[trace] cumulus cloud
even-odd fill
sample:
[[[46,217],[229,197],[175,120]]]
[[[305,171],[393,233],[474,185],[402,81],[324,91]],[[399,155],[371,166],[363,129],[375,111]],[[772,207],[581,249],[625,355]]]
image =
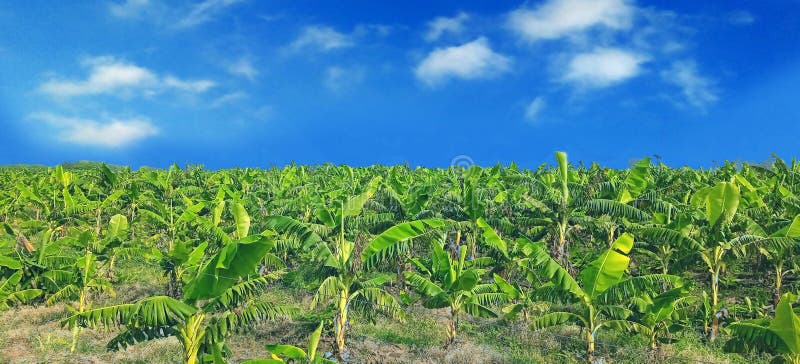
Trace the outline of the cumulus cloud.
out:
[[[511,65],[511,59],[492,50],[486,37],[481,37],[462,45],[436,49],[430,52],[415,68],[415,76],[421,81],[430,86],[435,86],[451,78],[469,80],[491,78],[508,71]]]
[[[641,72],[640,65],[647,60],[647,57],[633,52],[615,48],[598,48],[590,52],[578,54],[572,57],[568,64],[562,80],[583,87],[604,87],[614,85],[636,76]]]
[[[228,7],[241,2],[245,0],[205,0],[191,8],[188,14],[179,19],[175,25],[177,28],[188,28],[196,26],[211,20],[222,11]]]
[[[353,47],[355,43],[351,36],[337,31],[331,27],[318,25],[307,26],[302,30],[300,34],[289,46],[289,50],[296,52],[306,50],[320,51],[324,52],[344,48]]]
[[[150,86],[158,82],[156,75],[149,70],[132,64],[109,57],[98,57],[82,61],[83,65],[91,69],[89,77],[85,80],[79,81],[57,80],[49,80],[40,86],[40,91],[48,94],[60,96],[69,96],[93,94],[112,92],[125,88]]]
[[[86,58],[81,64],[90,71],[87,78],[83,80],[50,79],[39,86],[39,91],[55,97],[68,97],[88,95],[106,94],[110,93],[128,95],[136,91],[141,91],[149,93],[172,89],[191,92],[203,92],[214,86],[214,82],[207,80],[184,80],[171,76],[161,77],[149,69],[112,57],[105,57]]]
[[[523,6],[511,12],[508,18],[508,26],[526,40],[532,41],[557,39],[569,36],[593,28],[626,29],[631,26],[635,8],[626,0],[548,0],[534,7]]]
[[[703,109],[717,101],[719,97],[712,81],[699,74],[696,63],[690,60],[675,61],[670,68],[661,73],[662,78],[667,82],[679,86],[687,103],[697,108]]]
[[[119,148],[129,146],[144,139],[158,134],[159,130],[146,117],[118,118],[108,118],[102,121],[73,117],[68,117],[45,112],[40,112],[29,115],[30,119],[47,123],[56,129],[57,137],[63,141],[74,144],[107,148]]]
[[[537,120],[540,114],[546,106],[546,103],[543,97],[537,97],[530,102],[526,108],[525,113],[525,119],[532,122]]]
[[[464,29],[464,24],[469,18],[469,14],[462,12],[453,17],[438,17],[428,23],[428,30],[425,35],[425,40],[430,42],[438,40],[443,35],[447,33],[460,34]]]

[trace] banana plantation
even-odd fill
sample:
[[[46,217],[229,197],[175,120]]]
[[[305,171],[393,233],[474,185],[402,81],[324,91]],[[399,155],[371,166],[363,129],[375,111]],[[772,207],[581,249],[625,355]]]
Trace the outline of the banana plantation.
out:
[[[800,362],[800,286],[797,254],[800,244],[800,164],[775,158],[764,164],[727,163],[712,169],[672,168],[645,158],[622,170],[569,162],[566,153],[557,152],[551,162],[533,170],[510,166],[433,169],[398,166],[351,167],[330,165],[209,171],[197,166],[139,170],[93,163],[53,167],[4,167],[0,176],[0,362],[337,363],[407,362],[500,363],[737,363]]]

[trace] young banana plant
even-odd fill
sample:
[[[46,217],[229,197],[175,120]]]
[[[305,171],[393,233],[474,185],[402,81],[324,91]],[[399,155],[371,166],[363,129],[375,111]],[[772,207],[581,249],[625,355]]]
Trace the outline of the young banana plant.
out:
[[[513,320],[522,315],[524,323],[528,323],[531,312],[542,308],[542,302],[537,301],[535,295],[536,289],[526,289],[517,284],[512,284],[508,282],[499,275],[495,274],[493,276],[495,285],[505,294],[509,304],[503,307],[502,311],[506,319]]]
[[[3,279],[0,279],[0,312],[1,312],[10,308],[12,304],[24,304],[40,296],[42,293],[42,289],[24,289],[20,288],[20,283],[22,276],[22,271],[17,271],[7,278]]]
[[[747,218],[748,222],[748,238],[752,241],[751,245],[771,264],[774,272],[773,299],[774,304],[777,305],[782,295],[783,282],[786,275],[793,273],[796,269],[796,261],[794,257],[800,244],[797,243],[800,238],[800,215],[797,215],[788,225],[780,224],[775,231],[770,231],[768,227],[762,227],[751,219]]]
[[[560,299],[565,296],[576,305],[576,312],[552,312],[541,316],[533,321],[530,326],[534,330],[563,325],[576,325],[586,329],[587,359],[590,363],[596,362],[595,353],[596,338],[600,329],[611,328],[635,330],[638,323],[628,320],[633,312],[624,306],[635,297],[654,292],[666,284],[678,285],[682,283],[679,277],[661,274],[646,275],[625,279],[625,273],[630,263],[629,253],[633,246],[633,236],[626,233],[617,238],[609,249],[588,265],[578,274],[577,279],[550,257],[543,243],[528,242],[522,237],[520,244],[526,244],[531,252],[532,265],[537,268],[542,278],[550,281],[554,293],[551,297]]]
[[[309,337],[306,350],[300,348],[292,345],[279,344],[271,345],[266,345],[266,350],[270,353],[271,357],[266,359],[252,359],[244,361],[242,364],[283,364],[288,361],[299,361],[304,363],[317,364],[333,364],[337,362],[326,359],[318,355],[317,350],[323,328],[323,322],[320,322],[317,328]]]
[[[457,334],[459,315],[463,312],[475,317],[493,318],[498,316],[488,307],[507,300],[505,294],[497,292],[494,284],[481,283],[485,270],[473,266],[466,259],[468,252],[467,246],[460,245],[458,249],[459,255],[457,259],[453,259],[449,253],[445,251],[440,243],[434,242],[431,249],[430,263],[426,265],[418,259],[411,259],[418,272],[406,272],[405,277],[409,285],[424,298],[423,307],[430,309],[449,308],[449,318],[446,332],[447,336],[445,345],[448,346],[454,342]]]
[[[687,310],[692,307],[696,297],[688,295],[687,287],[681,286],[666,291],[653,297],[649,295],[644,295],[633,300],[637,303],[637,312],[632,315],[630,320],[637,323],[634,329],[643,334],[648,338],[649,348],[654,351],[658,348],[660,343],[667,343],[671,342],[671,334],[683,328],[683,320],[687,315]]]
[[[106,293],[114,296],[113,286],[99,271],[100,262],[110,256],[114,256],[113,249],[120,244],[127,234],[127,219],[121,215],[116,215],[111,218],[104,236],[99,236],[92,231],[83,231],[77,232],[65,239],[72,242],[75,246],[83,250],[83,255],[75,258],[73,263],[69,266],[47,271],[43,275],[60,288],[48,298],[46,302],[49,306],[60,301],[71,300],[77,300],[77,306],[67,306],[73,313],[81,313],[87,310],[91,305],[90,297],[92,293]],[[81,327],[74,327],[70,351],[75,352]],[[109,260],[108,269],[112,268],[111,264],[114,260]]]
[[[800,363],[800,318],[792,307],[793,303],[798,301],[798,295],[787,293],[782,295],[780,300],[775,309],[775,317],[771,320],[767,318],[735,322],[727,326],[733,337],[725,346],[726,351],[743,352],[753,349],[777,355],[785,362],[795,364]]]

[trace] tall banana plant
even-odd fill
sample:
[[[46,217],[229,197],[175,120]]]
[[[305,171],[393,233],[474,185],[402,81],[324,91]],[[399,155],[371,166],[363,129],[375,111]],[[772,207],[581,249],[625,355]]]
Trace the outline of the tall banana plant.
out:
[[[272,318],[287,311],[269,302],[256,300],[257,296],[265,287],[267,280],[256,274],[256,267],[262,257],[275,243],[264,235],[254,235],[227,244],[204,264],[194,278],[183,286],[184,297],[180,300],[165,296],[148,297],[134,302],[77,312],[60,323],[71,328],[84,327],[124,327],[123,331],[106,344],[109,350],[115,350],[149,340],[172,336],[177,337],[183,348],[183,362],[190,364],[211,360],[220,362],[229,352],[225,341],[233,332],[256,322]]]
[[[682,282],[679,277],[661,274],[655,274],[626,278],[625,273],[630,263],[629,253],[634,245],[633,235],[625,233],[615,240],[610,248],[583,269],[576,278],[572,276],[549,255],[543,243],[534,243],[523,241],[532,252],[532,265],[537,268],[542,278],[549,280],[553,291],[558,293],[550,296],[558,300],[565,296],[575,305],[575,312],[564,311],[547,313],[532,321],[530,327],[535,330],[562,325],[575,325],[586,329],[587,360],[591,363],[595,362],[595,347],[597,335],[600,329],[609,328],[635,330],[638,324],[629,319],[633,312],[624,306],[635,297],[657,291],[663,284],[678,285]]]
[[[533,182],[533,190],[531,195],[522,195],[523,202],[533,213],[537,218],[533,221],[535,225],[530,231],[529,235],[544,239],[550,243],[552,255],[557,262],[572,271],[572,264],[569,260],[569,253],[570,237],[576,221],[582,214],[582,200],[576,197],[583,191],[574,191],[570,185],[574,176],[570,171],[566,152],[556,152],[557,167],[555,171],[541,174]]]
[[[368,276],[354,258],[358,253],[354,251],[355,243],[350,241],[346,227],[348,218],[356,218],[361,214],[365,204],[372,198],[381,178],[375,178],[368,184],[365,191],[359,194],[341,199],[331,208],[317,208],[316,213],[319,220],[333,229],[333,234],[326,239],[333,241],[327,241],[314,232],[308,225],[288,217],[269,217],[267,226],[280,233],[290,235],[302,243],[303,247],[313,251],[313,261],[322,264],[334,272],[323,280],[313,298],[310,308],[314,309],[321,305],[331,303],[335,309],[334,330],[337,354],[343,360],[348,357],[346,345],[347,332],[349,328],[349,313],[352,308],[369,316],[379,312],[399,320],[404,320],[405,316],[397,299],[382,288],[385,284],[391,282],[393,278],[391,274],[380,274]]]
[[[710,303],[712,311],[711,323],[708,329],[708,337],[712,342],[718,337],[720,325],[724,311],[720,299],[720,284],[722,274],[726,272],[727,264],[732,255],[743,255],[746,251],[744,245],[748,244],[754,240],[747,236],[738,236],[730,229],[741,200],[740,190],[735,182],[720,182],[713,186],[700,189],[692,196],[691,204],[704,210],[705,224],[700,227],[702,233],[701,237],[705,244],[698,253],[710,277],[710,284],[711,290]]]
[[[650,166],[650,158],[644,158],[638,162],[627,171],[627,176],[620,181],[611,179],[602,185],[599,196],[590,200],[586,203],[586,211],[594,216],[592,224],[604,231],[608,245],[612,244],[616,237],[618,229],[633,222],[642,222],[651,219],[651,215],[636,206],[640,204],[652,204],[652,197],[643,193],[652,185],[652,177],[649,172]]]

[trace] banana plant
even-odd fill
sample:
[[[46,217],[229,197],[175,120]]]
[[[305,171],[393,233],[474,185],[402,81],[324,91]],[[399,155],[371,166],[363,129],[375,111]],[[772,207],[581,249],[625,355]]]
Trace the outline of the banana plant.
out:
[[[46,304],[51,305],[60,301],[66,301],[77,300],[77,306],[66,306],[75,313],[81,313],[91,307],[90,297],[92,293],[105,293],[114,296],[114,290],[112,284],[98,271],[100,258],[107,254],[114,255],[109,251],[123,239],[127,232],[127,219],[121,215],[115,215],[110,221],[108,229],[102,239],[96,236],[90,231],[82,231],[77,233],[69,240],[78,247],[84,250],[83,255],[75,258],[72,266],[64,269],[50,270],[42,274],[58,287],[57,291],[47,298]],[[74,326],[70,351],[75,352],[81,328]]]
[[[431,198],[435,189],[433,185],[426,181],[416,182],[411,175],[403,175],[401,171],[405,171],[404,167],[397,166],[392,168],[387,179],[384,184],[386,192],[394,208],[397,224],[429,218],[434,214],[430,209]],[[401,291],[404,287],[404,278],[403,273],[409,269],[408,260],[411,256],[414,245],[414,236],[404,240],[401,245],[397,246],[396,256],[386,257],[395,263],[397,274],[397,284]]]
[[[511,284],[500,276],[496,274],[493,274],[494,282],[500,291],[506,295],[505,300],[509,301],[508,305],[504,306],[502,310],[505,318],[511,320],[515,319],[521,314],[523,318],[523,322],[527,324],[531,313],[535,310],[539,310],[543,308],[543,303],[537,299],[537,290],[532,288],[524,288],[518,284]]]
[[[182,301],[166,296],[148,297],[135,302],[87,310],[75,313],[61,322],[62,326],[73,328],[106,326],[113,327],[123,326],[124,330],[107,343],[107,350],[117,350],[143,341],[172,336],[178,338],[183,348],[183,362],[190,364],[208,361],[222,361],[229,352],[225,341],[232,333],[255,322],[273,318],[288,311],[271,303],[256,300],[257,295],[265,288],[268,280],[256,274],[256,268],[261,258],[275,244],[268,236],[254,235],[241,240],[228,243],[205,263],[193,279],[184,285]]]
[[[441,228],[445,227],[447,223],[446,220],[438,219],[426,219],[400,223],[391,227],[375,237],[366,245],[361,254],[361,260],[366,269],[375,268],[379,263],[387,261],[396,261],[408,255],[410,248],[410,241]]]
[[[533,181],[534,188],[532,195],[521,195],[523,204],[533,212],[533,222],[535,226],[529,229],[529,235],[537,239],[545,239],[550,243],[552,255],[559,263],[571,271],[575,271],[569,259],[569,253],[571,237],[576,227],[577,220],[583,215],[583,194],[586,192],[576,188],[574,181],[578,178],[574,172],[570,172],[566,152],[556,152],[557,167],[555,171],[539,174]]]
[[[496,292],[495,284],[481,283],[485,270],[473,266],[466,259],[468,252],[468,246],[460,245],[458,258],[454,259],[445,251],[440,243],[436,242],[432,244],[430,261],[427,265],[417,259],[411,258],[418,272],[406,272],[405,277],[409,285],[424,298],[423,307],[430,309],[449,308],[449,318],[446,331],[447,337],[445,345],[449,346],[455,341],[458,327],[459,315],[463,312],[475,317],[494,318],[498,315],[488,307],[509,299],[501,292]]]
[[[651,215],[636,206],[650,201],[653,197],[644,193],[653,182],[649,171],[651,163],[649,158],[643,158],[631,167],[627,172],[627,176],[620,181],[614,180],[604,183],[601,187],[600,195],[586,202],[586,211],[595,216],[591,224],[604,230],[607,238],[607,244],[612,244],[616,237],[617,230],[631,222],[642,222],[651,219]]]
[[[562,294],[551,297],[567,296],[568,300],[576,305],[576,312],[563,311],[547,313],[532,321],[530,327],[535,330],[553,326],[568,325],[575,325],[586,329],[587,360],[591,363],[595,362],[595,347],[597,335],[600,329],[605,328],[625,329],[633,331],[640,325],[629,319],[633,312],[624,305],[635,297],[654,292],[664,284],[679,285],[681,281],[680,277],[661,274],[652,274],[625,279],[625,273],[630,263],[629,253],[633,246],[634,240],[632,235],[625,233],[616,239],[610,248],[583,269],[576,278],[572,276],[549,255],[543,243],[532,243],[523,240],[522,244],[526,244],[532,252],[533,266],[537,268],[541,277],[549,281],[553,290]]]
[[[23,289],[19,287],[22,276],[22,271],[17,271],[10,276],[10,277],[0,280],[0,312],[1,312],[10,308],[12,304],[22,304],[27,303],[43,294],[41,289]]]
[[[686,286],[681,286],[666,291],[653,297],[646,295],[635,298],[637,312],[631,316],[630,320],[638,324],[633,328],[647,337],[650,350],[655,351],[661,343],[668,343],[672,342],[671,334],[684,328],[683,321],[687,315],[687,310],[691,309],[696,297],[688,295]]]
[[[711,342],[717,339],[724,310],[720,302],[720,287],[721,275],[726,272],[728,261],[732,255],[742,256],[746,251],[744,246],[754,240],[747,236],[735,236],[731,230],[731,226],[739,206],[741,199],[740,189],[735,182],[720,182],[712,187],[701,188],[692,197],[691,204],[697,207],[704,208],[706,222],[704,234],[705,246],[698,253],[710,277],[711,294],[710,299],[711,308],[713,313],[708,331],[708,337]]]
[[[788,225],[782,226],[777,224],[777,230],[768,233],[770,227],[762,227],[754,221],[749,218],[748,231],[751,235],[747,236],[752,240],[752,245],[772,266],[774,274],[773,286],[774,294],[774,304],[777,305],[782,295],[782,289],[784,277],[796,271],[796,262],[793,258],[797,252],[798,246],[798,239],[800,239],[800,215],[797,215]]]
[[[346,224],[348,218],[354,219],[360,215],[365,205],[373,196],[380,181],[379,177],[369,182],[364,192],[353,196],[346,196],[335,202],[333,208],[317,208],[316,213],[318,219],[333,229],[334,235],[327,237],[334,241],[328,242],[311,230],[306,224],[288,217],[271,217],[268,226],[281,233],[291,235],[302,242],[304,247],[313,251],[313,262],[322,264],[334,272],[323,280],[316,292],[311,304],[311,310],[331,302],[335,310],[334,325],[335,339],[339,358],[344,360],[347,356],[346,343],[350,310],[354,309],[370,317],[379,312],[401,321],[406,318],[398,301],[382,287],[394,279],[388,274],[379,274],[367,277],[360,264],[354,262],[354,243],[348,239]]]
[[[165,295],[179,300],[183,295],[182,291],[184,274],[198,267],[202,259],[208,246],[208,242],[204,242],[192,247],[191,243],[178,240],[172,242],[171,246],[153,247],[150,253],[150,257],[159,263],[163,271],[164,276],[168,278],[165,288]]]
[[[286,363],[286,360],[314,364],[333,364],[337,362],[326,359],[318,355],[317,350],[323,328],[323,322],[321,322],[315,330],[309,337],[306,350],[300,348],[292,345],[279,344],[271,345],[266,345],[266,350],[270,353],[271,357],[267,359],[252,359],[244,361],[242,364],[281,364]]]
[[[800,363],[800,318],[794,310],[791,305],[798,300],[798,296],[790,293],[784,293],[775,309],[775,317],[771,319],[759,319],[735,322],[731,324],[727,328],[733,336],[725,345],[726,351],[742,352],[754,349],[760,351],[778,355],[783,362],[795,364]]]

